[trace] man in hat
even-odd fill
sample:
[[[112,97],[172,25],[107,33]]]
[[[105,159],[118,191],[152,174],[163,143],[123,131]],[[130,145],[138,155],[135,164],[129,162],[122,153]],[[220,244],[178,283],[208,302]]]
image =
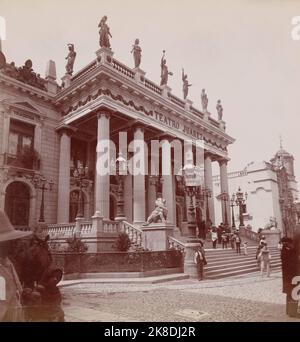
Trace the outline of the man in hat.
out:
[[[14,229],[7,216],[4,212],[0,210],[0,282],[4,285],[0,287],[0,322],[20,322],[24,321],[23,312],[21,302],[22,287],[14,267],[8,257],[10,255],[12,246],[12,241],[29,236],[31,232],[18,231]]]

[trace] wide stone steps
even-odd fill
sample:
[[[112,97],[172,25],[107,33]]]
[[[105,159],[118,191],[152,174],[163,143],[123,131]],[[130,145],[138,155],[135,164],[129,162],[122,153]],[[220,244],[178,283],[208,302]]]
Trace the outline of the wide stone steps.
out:
[[[206,258],[208,263],[205,267],[205,279],[218,279],[228,277],[235,277],[240,275],[244,275],[250,273],[254,273],[259,271],[259,267],[255,258],[256,252],[256,248],[250,247],[252,248],[248,248],[248,255],[238,254],[232,249],[223,250],[223,249],[210,250],[206,250]],[[271,261],[271,272],[275,270],[280,270],[281,266],[280,251],[276,248],[270,247]]]

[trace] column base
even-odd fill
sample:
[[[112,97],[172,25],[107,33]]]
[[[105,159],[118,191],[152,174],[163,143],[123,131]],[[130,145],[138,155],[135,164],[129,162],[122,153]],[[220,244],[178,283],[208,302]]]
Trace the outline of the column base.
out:
[[[184,273],[190,276],[190,278],[197,279],[198,277],[198,273],[197,266],[194,261],[194,256],[196,249],[200,246],[199,242],[189,242],[185,244],[185,248],[184,265]],[[194,239],[194,237],[191,238]]]

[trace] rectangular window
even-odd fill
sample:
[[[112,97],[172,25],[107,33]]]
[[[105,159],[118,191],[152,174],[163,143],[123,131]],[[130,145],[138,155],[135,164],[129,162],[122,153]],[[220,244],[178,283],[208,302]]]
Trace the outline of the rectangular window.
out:
[[[16,156],[26,149],[26,148],[33,149],[34,141],[34,126],[17,120],[11,120],[10,124],[9,141],[8,151],[10,156]]]

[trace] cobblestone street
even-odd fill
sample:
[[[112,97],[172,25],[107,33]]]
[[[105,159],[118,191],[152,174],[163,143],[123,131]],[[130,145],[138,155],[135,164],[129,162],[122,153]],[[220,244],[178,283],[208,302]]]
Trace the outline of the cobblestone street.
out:
[[[218,281],[204,281],[200,283],[195,280],[185,280],[159,284],[140,285],[132,284],[82,284],[64,287],[61,289],[64,299],[63,303],[67,321],[110,321],[114,322],[129,321],[167,321],[171,322],[200,321],[265,321],[300,321],[288,317],[285,313],[285,297],[281,291],[281,274],[277,273],[268,278],[262,278],[257,275],[234,279]]]

